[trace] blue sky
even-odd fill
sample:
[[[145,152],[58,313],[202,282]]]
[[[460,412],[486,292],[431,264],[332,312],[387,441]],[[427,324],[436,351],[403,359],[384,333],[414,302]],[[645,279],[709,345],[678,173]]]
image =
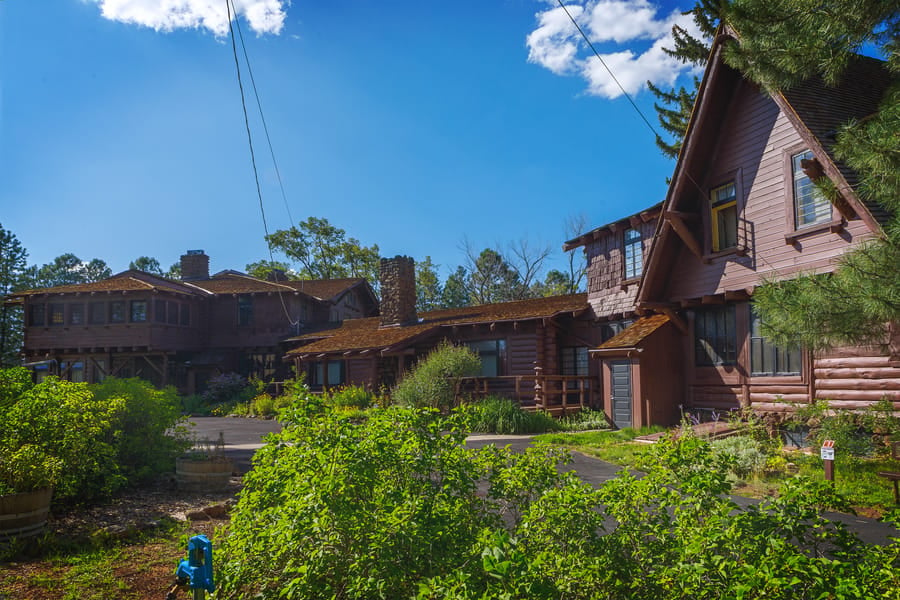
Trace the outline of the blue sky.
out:
[[[285,207],[258,116],[250,119],[269,231],[312,216],[324,217],[367,245],[377,243],[383,255],[431,256],[444,276],[464,260],[461,245],[502,247],[523,238],[553,247],[555,266],[561,267],[566,218],[584,214],[588,230],[662,200],[673,163],[660,154],[646,125],[602,72],[555,3],[521,0],[421,2],[235,0],[287,199]],[[187,249],[205,249],[213,271],[240,268],[267,255],[224,9],[199,0],[1,0],[0,5],[0,223],[24,244],[34,265],[70,251],[84,260],[103,258],[116,273],[141,254],[157,258],[165,269]],[[648,77],[664,84],[686,74],[659,52],[679,5],[638,0],[580,0],[569,7],[654,125],[653,96],[640,87]],[[256,106],[243,72],[252,115]]]

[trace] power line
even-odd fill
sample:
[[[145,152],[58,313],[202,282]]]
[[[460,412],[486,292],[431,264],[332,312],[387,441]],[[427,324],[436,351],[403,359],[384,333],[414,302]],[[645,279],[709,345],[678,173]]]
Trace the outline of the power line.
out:
[[[562,2],[562,0],[557,0],[558,4],[563,10],[582,37],[588,46],[623,94],[628,100],[631,105],[651,131],[657,138],[661,138],[654,127],[637,105],[630,94],[626,91],[613,72],[603,59],[588,37]]]
[[[239,20],[235,17],[235,25],[237,29],[241,45],[251,84],[257,104],[258,110],[272,160],[289,221],[292,226],[294,223],[280,173],[269,133],[260,100],[252,69],[251,63],[248,56]]]
[[[261,213],[267,247],[271,263],[275,262],[266,219],[252,137],[241,74],[240,64],[237,51],[236,40],[232,23],[232,12],[237,22],[237,16],[233,4],[233,0],[226,0],[227,15],[234,59],[245,125],[259,204],[259,209]],[[278,289],[278,294],[285,316],[292,327],[296,325],[301,321],[292,319],[282,294],[282,290]],[[248,71],[250,70],[249,61],[247,61]],[[259,103],[258,93],[256,99]],[[246,60],[246,48],[244,52]],[[261,115],[261,103],[259,106]]]

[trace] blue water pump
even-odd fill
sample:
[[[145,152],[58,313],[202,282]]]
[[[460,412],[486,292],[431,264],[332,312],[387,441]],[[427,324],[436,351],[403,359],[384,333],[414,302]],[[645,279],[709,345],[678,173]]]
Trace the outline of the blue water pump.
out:
[[[203,597],[203,591],[214,592],[212,542],[204,535],[197,535],[190,538],[188,545],[188,558],[181,560],[176,570],[176,577],[180,583],[187,582],[188,586],[194,593],[194,598]]]

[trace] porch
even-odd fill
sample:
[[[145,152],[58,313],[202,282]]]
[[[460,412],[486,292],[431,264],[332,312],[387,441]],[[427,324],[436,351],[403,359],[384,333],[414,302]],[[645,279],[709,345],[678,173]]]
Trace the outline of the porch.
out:
[[[592,376],[578,376],[533,374],[529,375],[486,377],[465,377],[458,380],[455,391],[457,402],[467,399],[481,399],[491,395],[499,396],[511,399],[527,410],[543,410],[555,417],[575,414],[584,408],[602,409],[602,401],[599,378]]]

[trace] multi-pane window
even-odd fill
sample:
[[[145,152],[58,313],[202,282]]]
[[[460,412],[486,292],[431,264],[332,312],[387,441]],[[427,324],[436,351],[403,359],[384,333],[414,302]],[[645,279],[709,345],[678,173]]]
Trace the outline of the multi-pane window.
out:
[[[561,349],[561,374],[569,376],[587,376],[589,364],[588,359],[588,348],[583,345],[578,347],[565,347]]]
[[[751,375],[756,376],[799,375],[801,367],[801,353],[799,348],[788,349],[777,346],[762,335],[761,328],[761,319],[751,309],[751,330],[750,334],[751,366]]]
[[[147,322],[147,302],[143,300],[133,300],[130,304],[130,322]]]
[[[89,322],[92,324],[102,324],[106,322],[106,302],[91,302],[89,305]]]
[[[731,365],[736,362],[735,305],[725,305],[695,311],[695,361],[697,366]]]
[[[39,304],[34,304],[29,306],[28,319],[28,324],[32,326],[42,326],[45,324],[46,312],[46,305],[41,303]]]
[[[126,319],[126,305],[124,301],[113,301],[109,303],[109,323],[123,323]]]
[[[639,277],[642,272],[642,254],[641,233],[636,229],[627,229],[624,233],[624,252],[625,270],[624,274],[626,280]]]
[[[634,322],[627,318],[626,320],[612,321],[605,323],[601,325],[601,341],[605,342],[622,332]]]
[[[69,323],[72,325],[79,325],[84,324],[84,304],[80,303],[74,303],[69,305]]]
[[[184,326],[190,326],[190,306],[186,304],[182,304],[180,308],[179,319],[180,324]]]
[[[489,340],[470,342],[466,344],[469,348],[479,355],[481,362],[481,369],[480,376],[485,377],[495,377],[503,375],[506,356],[506,341],[502,339],[497,340]]]
[[[251,295],[245,294],[238,297],[238,325],[244,326],[252,324],[253,318],[253,299]]]
[[[793,178],[793,194],[795,221],[795,227],[799,228],[818,223],[829,221],[831,217],[831,204],[803,170],[803,161],[811,161],[815,158],[810,150],[791,156],[791,163]]]
[[[50,325],[64,325],[65,321],[65,304],[49,304],[49,321]]]
[[[734,181],[713,189],[710,196],[710,203],[712,230],[712,250],[716,252],[735,247],[737,243],[737,208],[736,187]]]

